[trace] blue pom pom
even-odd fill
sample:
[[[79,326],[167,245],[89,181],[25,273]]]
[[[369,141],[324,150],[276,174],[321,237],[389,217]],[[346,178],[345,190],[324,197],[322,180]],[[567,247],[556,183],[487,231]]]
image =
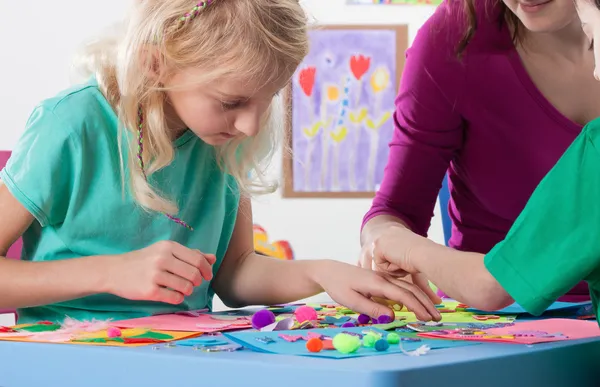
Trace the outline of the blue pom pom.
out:
[[[385,339],[379,339],[375,344],[375,349],[378,351],[384,351],[388,350],[389,346],[389,344],[387,340]]]

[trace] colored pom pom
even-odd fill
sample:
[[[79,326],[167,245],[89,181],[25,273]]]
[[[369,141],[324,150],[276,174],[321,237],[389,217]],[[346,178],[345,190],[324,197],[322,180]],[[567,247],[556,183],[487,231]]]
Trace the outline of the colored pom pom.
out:
[[[388,350],[389,346],[389,344],[387,340],[383,339],[379,339],[375,344],[375,349],[380,352]]]
[[[357,319],[359,324],[363,324],[361,325],[368,324],[371,320],[372,319],[368,316],[364,314],[360,314]]]
[[[263,328],[271,324],[275,323],[275,317],[274,313],[266,309],[264,309],[257,312],[253,315],[251,320],[253,328],[258,330]]]
[[[379,324],[388,324],[392,322],[393,320],[394,319],[390,316],[386,315],[382,315],[378,317],[377,322]]]
[[[120,329],[115,327],[109,327],[107,330],[107,335],[109,338],[113,338],[120,337],[122,334]]]
[[[323,348],[323,342],[321,339],[317,338],[312,338],[307,341],[306,345],[307,351],[315,353],[320,352]]]
[[[346,354],[352,353],[359,349],[361,345],[361,342],[359,337],[343,333],[341,333],[336,335],[333,339],[333,345],[335,349],[341,353]]]
[[[302,306],[298,308],[297,308],[295,312],[294,313],[298,322],[301,323],[307,321],[314,321],[318,320],[317,312],[316,312],[314,308],[307,306]]]
[[[398,344],[400,341],[400,337],[397,333],[393,332],[390,332],[387,336],[387,342],[390,344]]]
[[[368,334],[363,337],[363,346],[371,348],[374,347],[378,339],[379,338],[372,334]]]

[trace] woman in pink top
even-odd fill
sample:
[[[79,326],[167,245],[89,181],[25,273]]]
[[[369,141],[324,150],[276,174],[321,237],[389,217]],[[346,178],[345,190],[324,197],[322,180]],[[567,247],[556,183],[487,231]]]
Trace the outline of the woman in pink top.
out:
[[[426,238],[444,174],[448,173],[451,196],[448,210],[453,223],[449,246],[460,250],[485,253],[503,239],[537,185],[558,160],[586,123],[600,115],[600,84],[593,79],[594,59],[571,0],[446,0],[423,26],[409,51],[396,104],[395,121],[396,130],[390,143],[390,153],[382,185],[364,219],[361,237],[362,250],[360,266],[371,267],[373,243],[381,242],[383,231],[405,227]],[[581,283],[562,300],[576,301],[589,299],[587,284]],[[430,289],[426,278],[418,277],[411,280],[426,291],[435,302],[440,302]],[[395,236],[388,232],[386,238]]]

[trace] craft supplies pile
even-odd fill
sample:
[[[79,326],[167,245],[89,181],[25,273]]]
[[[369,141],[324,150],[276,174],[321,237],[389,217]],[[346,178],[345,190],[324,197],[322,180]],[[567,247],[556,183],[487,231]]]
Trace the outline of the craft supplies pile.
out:
[[[398,305],[394,305],[395,317],[384,316],[376,318],[358,314],[351,310],[336,304],[305,305],[301,304],[275,306],[259,309],[244,309],[219,312],[204,310],[159,315],[128,320],[82,322],[67,318],[60,324],[46,321],[0,328],[0,340],[60,344],[132,347],[139,346],[153,346],[157,349],[179,346],[205,352],[232,352],[247,350],[267,353],[340,359],[364,356],[395,354],[418,356],[446,348],[477,345],[486,342],[496,342],[529,345],[555,341],[574,340],[600,336],[600,331],[590,303],[570,303],[556,302],[540,317],[532,317],[516,304],[495,312],[480,311],[447,299],[443,305],[437,306],[442,315],[441,322],[419,322],[411,312]]]

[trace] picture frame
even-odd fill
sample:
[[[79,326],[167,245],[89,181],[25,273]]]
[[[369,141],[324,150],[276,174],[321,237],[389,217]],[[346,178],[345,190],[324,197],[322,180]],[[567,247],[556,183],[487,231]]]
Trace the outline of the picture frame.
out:
[[[405,63],[405,53],[408,47],[408,25],[331,25],[319,26],[310,32],[311,50],[295,73],[284,94],[286,143],[283,159],[283,182],[282,197],[287,198],[373,198],[381,181],[389,152],[388,145],[393,133],[393,120],[394,104]]]

